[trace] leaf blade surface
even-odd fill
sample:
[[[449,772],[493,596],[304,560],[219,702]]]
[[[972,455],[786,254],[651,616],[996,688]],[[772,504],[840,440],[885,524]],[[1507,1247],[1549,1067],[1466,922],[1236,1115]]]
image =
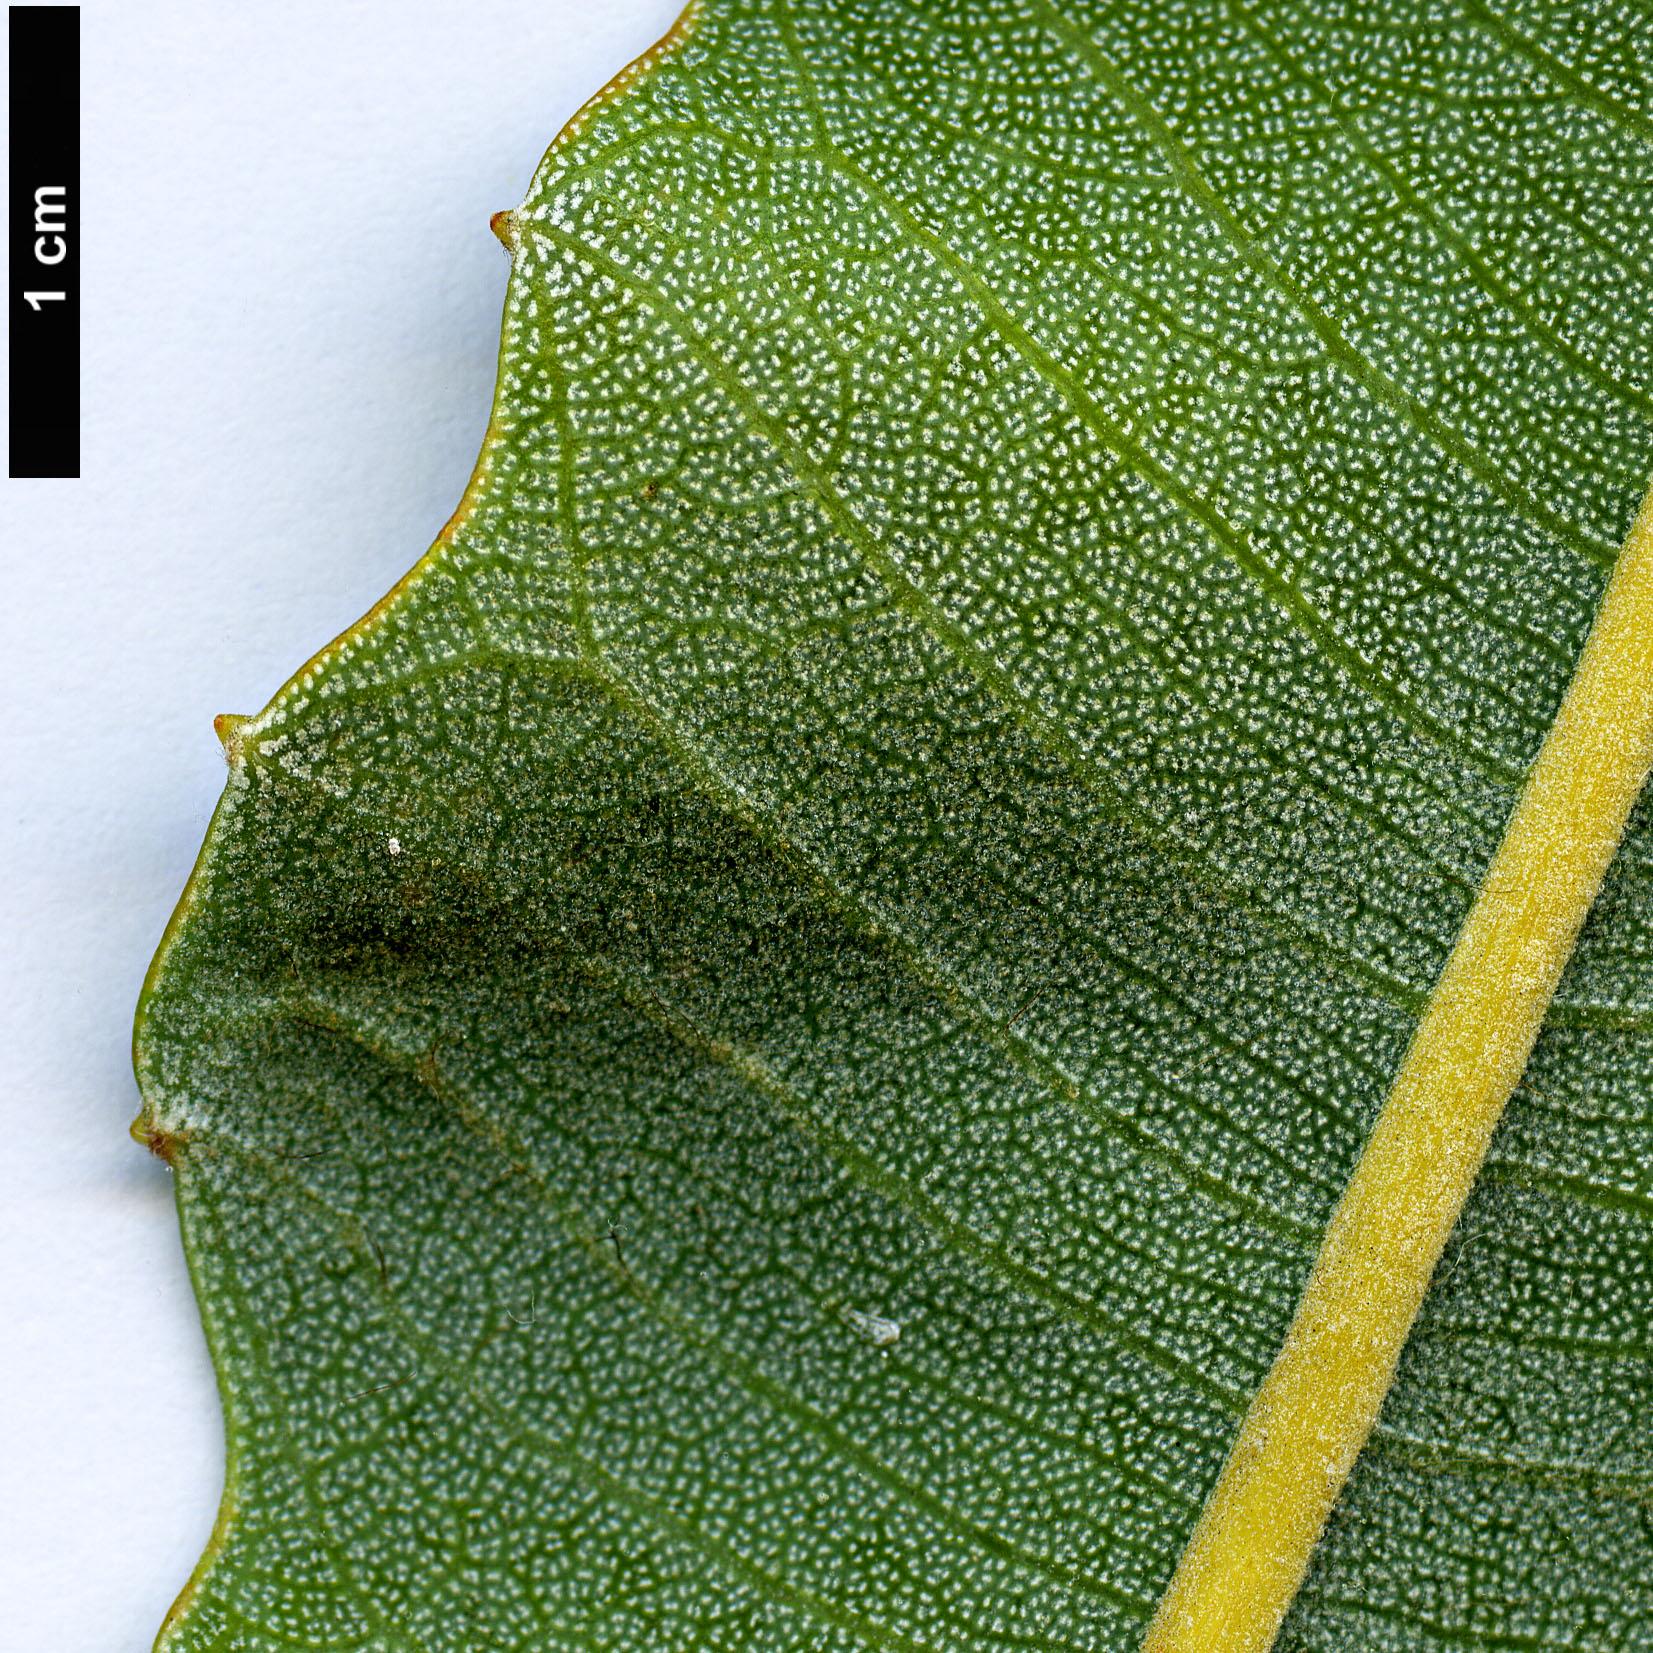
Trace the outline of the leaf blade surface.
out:
[[[1646,471],[1647,281],[1629,237],[1651,178],[1634,49],[1646,23],[1606,15],[1571,68],[1563,18],[1320,18],[1307,8],[748,7],[709,5],[677,47],[552,151],[518,213],[496,417],[466,509],[404,588],[236,733],[231,787],[145,1004],[138,1051],[149,1119],[166,1134],[235,1446],[235,1512],[171,1645],[368,1646],[1132,1647],[1287,1322],[1318,1240],[1558,699]],[[1632,1645],[1649,1623],[1645,1360],[1646,818],[1634,826],[1282,1646]]]

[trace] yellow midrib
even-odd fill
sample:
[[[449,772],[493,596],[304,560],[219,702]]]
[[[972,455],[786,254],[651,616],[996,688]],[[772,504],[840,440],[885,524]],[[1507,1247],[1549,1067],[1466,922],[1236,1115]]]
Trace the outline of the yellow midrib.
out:
[[[1402,1347],[1508,1097],[1521,1077],[1554,991],[1653,761],[1653,494],[1651,490],[1630,530],[1566,695],[1352,1177],[1330,1220],[1322,1247],[1279,1355],[1253,1402],[1143,1643],[1143,1653],[1266,1653],[1301,1582],[1322,1527],[1387,1394]]]

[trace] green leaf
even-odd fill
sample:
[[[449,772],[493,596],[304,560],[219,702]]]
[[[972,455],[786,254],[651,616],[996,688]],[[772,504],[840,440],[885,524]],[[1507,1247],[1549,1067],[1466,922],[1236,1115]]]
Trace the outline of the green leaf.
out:
[[[466,503],[412,576],[251,719],[225,722],[231,781],[139,1009],[140,1133],[174,1163],[186,1245],[225,1396],[230,1472],[219,1530],[160,1640],[167,1650],[1132,1649],[1281,1339],[1335,1203],[1549,725],[1652,461],[1653,20],[1644,7],[1072,1],[710,0],[649,64],[584,113],[501,228],[515,249],[494,420]],[[1632,1648],[1653,1642],[1653,1113],[1653,821],[1643,800],[1279,1645],[1304,1649]]]

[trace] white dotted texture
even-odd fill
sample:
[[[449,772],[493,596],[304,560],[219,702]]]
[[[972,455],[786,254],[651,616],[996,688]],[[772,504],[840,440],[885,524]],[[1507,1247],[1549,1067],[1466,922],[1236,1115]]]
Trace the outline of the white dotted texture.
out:
[[[237,731],[233,780],[140,1019],[139,1068],[152,1121],[173,1135],[186,1240],[227,1398],[235,1512],[168,1649],[1125,1650],[1134,1647],[1286,1325],[1319,1238],[1551,718],[1651,466],[1653,23],[1644,6],[1066,0],[710,0],[684,41],[550,152],[518,216],[495,420],[468,512],[391,600]],[[1641,811],[1279,1644],[1285,1650],[1653,1646],[1653,1116],[1653,823]]]

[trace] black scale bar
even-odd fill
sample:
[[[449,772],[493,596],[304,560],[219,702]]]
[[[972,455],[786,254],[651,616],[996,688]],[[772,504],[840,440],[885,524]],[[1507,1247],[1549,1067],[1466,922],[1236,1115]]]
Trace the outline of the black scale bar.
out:
[[[9,6],[9,36],[9,474],[10,478],[80,476],[80,352],[79,89],[80,7]]]

